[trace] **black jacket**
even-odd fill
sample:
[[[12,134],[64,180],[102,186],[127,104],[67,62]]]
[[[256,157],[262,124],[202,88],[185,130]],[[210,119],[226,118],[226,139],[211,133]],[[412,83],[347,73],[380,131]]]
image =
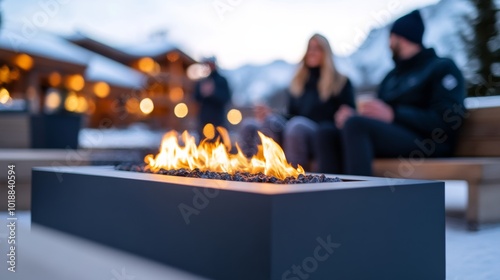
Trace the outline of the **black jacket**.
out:
[[[324,102],[320,100],[319,94],[317,86],[319,78],[319,68],[312,68],[310,71],[310,76],[304,87],[304,92],[301,96],[297,97],[290,96],[288,107],[288,116],[286,117],[302,116],[306,117],[318,123],[323,122],[333,122],[334,115],[341,105],[345,104],[355,109],[354,95],[354,91],[351,83],[348,78],[340,93],[331,97]]]
[[[231,91],[228,84],[227,80],[216,71],[212,71],[208,77],[201,81],[196,84],[194,96],[200,105],[198,119],[202,128],[204,124],[211,123],[215,126],[224,126],[225,122],[225,108],[226,104],[230,101],[231,97]],[[200,86],[204,81],[212,79],[214,83],[214,93],[207,97],[203,97],[200,91]]]
[[[408,60],[398,62],[393,70],[383,80],[378,91],[378,96],[393,108],[395,115],[394,123],[405,127],[415,132],[424,138],[432,138],[437,129],[442,129],[446,133],[447,141],[452,147],[455,145],[459,127],[461,126],[464,114],[463,101],[465,97],[465,87],[463,75],[452,60],[438,57],[433,49],[425,49]]]

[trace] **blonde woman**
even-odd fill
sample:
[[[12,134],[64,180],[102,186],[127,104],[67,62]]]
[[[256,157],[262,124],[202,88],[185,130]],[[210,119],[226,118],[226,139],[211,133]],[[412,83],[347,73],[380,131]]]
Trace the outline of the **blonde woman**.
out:
[[[260,130],[282,143],[287,159],[294,164],[299,164],[308,169],[308,164],[318,151],[314,151],[314,139],[322,126],[334,127],[334,116],[340,106],[345,105],[354,108],[354,99],[353,88],[348,78],[337,71],[334,64],[332,50],[328,41],[323,35],[315,34],[308,41],[307,50],[289,87],[289,99],[286,116],[281,116],[271,113],[271,109],[262,106],[256,107],[256,114],[257,120],[249,120],[242,127],[240,138],[240,144],[243,150],[249,155],[256,151],[255,147],[257,143],[256,130]]]

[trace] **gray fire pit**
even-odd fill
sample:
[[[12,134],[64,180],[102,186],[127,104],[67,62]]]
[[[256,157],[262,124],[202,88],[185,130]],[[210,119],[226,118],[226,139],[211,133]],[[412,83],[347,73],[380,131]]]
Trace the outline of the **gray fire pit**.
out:
[[[444,183],[431,181],[395,180],[381,178],[341,176],[346,182],[291,185],[261,184],[177,177],[114,170],[110,167],[72,167],[50,168],[33,169],[32,222],[79,236],[214,279],[250,279],[254,280],[273,279],[385,279],[428,280],[445,278],[445,246]]]

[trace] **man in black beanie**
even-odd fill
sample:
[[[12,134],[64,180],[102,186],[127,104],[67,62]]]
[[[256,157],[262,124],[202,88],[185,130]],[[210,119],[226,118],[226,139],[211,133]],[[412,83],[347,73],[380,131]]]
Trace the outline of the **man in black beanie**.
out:
[[[414,11],[395,21],[391,29],[390,38],[390,46],[395,64],[395,68],[387,74],[381,83],[376,96],[360,104],[355,112],[351,107],[343,106],[334,117],[336,129],[320,131],[317,137],[317,146],[321,151],[318,166],[320,172],[360,175],[372,175],[372,162],[374,157],[401,157],[416,161],[421,160],[426,157],[443,157],[452,155],[460,127],[465,113],[463,103],[465,92],[464,77],[452,60],[438,57],[433,49],[424,47],[422,40],[424,29],[424,24],[419,11]]]

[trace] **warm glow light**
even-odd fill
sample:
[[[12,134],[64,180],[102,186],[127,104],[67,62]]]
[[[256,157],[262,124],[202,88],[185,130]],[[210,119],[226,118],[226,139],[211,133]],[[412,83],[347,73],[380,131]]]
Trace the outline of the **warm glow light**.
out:
[[[75,91],[79,91],[83,89],[85,85],[85,81],[81,74],[76,74],[74,75],[68,76],[66,80],[66,87],[70,89]]]
[[[0,90],[0,103],[3,104],[7,104],[11,99],[10,94],[7,89],[2,87]]]
[[[107,83],[103,82],[97,82],[94,86],[94,92],[96,96],[100,98],[104,98],[108,96],[110,92],[110,87]]]
[[[7,65],[3,65],[0,69],[0,82],[5,83],[10,83],[11,76],[9,67]]]
[[[10,73],[10,79],[13,80],[17,80],[20,76],[20,71],[17,69],[13,69]]]
[[[49,75],[48,79],[48,83],[49,81],[50,86],[54,87],[58,87],[61,83],[62,79],[61,75],[57,72],[53,72]]]
[[[242,120],[242,115],[240,111],[236,109],[232,109],[228,112],[227,117],[228,121],[233,125],[235,125],[239,124]]]
[[[154,105],[153,101],[149,98],[144,98],[140,103],[140,109],[143,113],[147,115],[151,113],[154,109]]]
[[[77,103],[77,107],[75,111],[79,113],[83,113],[87,111],[88,109],[88,103],[85,97],[79,95]]]
[[[127,112],[131,114],[134,114],[139,112],[139,108],[140,104],[139,100],[136,98],[131,98],[127,100],[125,106]]]
[[[207,77],[210,73],[210,69],[207,65],[201,64],[193,64],[187,68],[187,75],[189,79],[194,80],[198,80]]]
[[[173,53],[169,53],[167,56],[168,61],[173,62],[177,61],[179,58],[179,53],[175,52],[171,52]]]
[[[169,97],[172,102],[175,103],[182,101],[184,97],[184,92],[182,88],[180,87],[175,87],[170,90]]]
[[[161,67],[159,63],[155,62],[153,71],[150,72],[153,74],[157,74],[161,72]]]
[[[250,159],[245,156],[236,144],[237,153],[232,155],[229,151],[232,149],[231,141],[226,130],[220,127],[217,128],[222,137],[214,142],[208,141],[202,141],[197,147],[194,135],[193,137],[186,131],[181,135],[182,145],[179,144],[179,134],[175,131],[168,132],[163,138],[160,150],[156,156],[152,155],[145,156],[145,162],[150,170],[155,171],[162,169],[170,170],[182,168],[192,170],[197,168],[202,171],[225,172],[232,174],[239,172],[247,172],[252,174],[263,173],[268,176],[273,176],[283,180],[288,177],[296,177],[300,174],[305,174],[302,167],[295,168],[287,162],[285,155],[281,147],[270,138],[258,132],[262,145],[259,146],[259,153]]]
[[[153,72],[155,69],[155,62],[152,58],[148,57],[143,57],[145,58],[141,58],[138,62],[138,67],[140,71],[148,73]]]
[[[78,97],[74,92],[70,92],[66,98],[65,103],[64,105],[66,110],[72,112],[76,111],[78,107]]]
[[[51,111],[55,110],[60,107],[60,106],[62,102],[61,96],[58,91],[52,90],[54,91],[50,91],[46,96],[45,101],[45,107]]]
[[[209,123],[203,127],[203,134],[206,139],[213,139],[215,136],[215,128],[213,124]]]
[[[26,71],[30,70],[33,66],[34,62],[32,57],[26,54],[19,54],[14,58],[14,62],[17,66]]]
[[[187,116],[189,109],[188,111],[188,106],[184,103],[180,103],[176,105],[174,109],[174,114],[175,112],[176,117],[181,118],[183,118]]]
[[[94,114],[96,110],[96,106],[95,102],[91,99],[89,100],[88,101],[88,114]]]

